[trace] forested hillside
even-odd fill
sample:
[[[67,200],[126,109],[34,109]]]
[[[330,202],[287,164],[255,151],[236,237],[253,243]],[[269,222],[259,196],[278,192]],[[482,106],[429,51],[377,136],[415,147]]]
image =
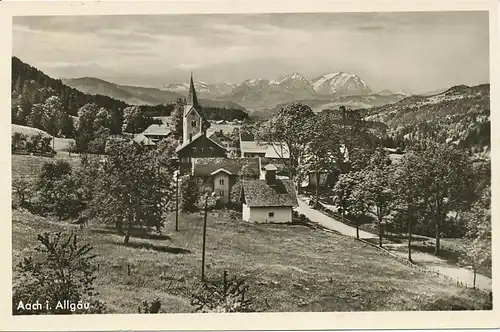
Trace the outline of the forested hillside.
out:
[[[12,57],[12,89],[13,101],[21,96],[26,99],[32,105],[41,102],[51,89],[60,99],[64,108],[69,115],[76,116],[79,108],[88,103],[94,103],[109,110],[122,110],[128,106],[125,102],[102,95],[96,95],[86,94],[79,91],[64,84],[61,80],[52,78],[36,68],[29,65],[23,62],[17,57]]]
[[[404,144],[403,140],[413,140],[423,138],[431,138],[439,142],[451,142],[474,153],[489,151],[490,147],[490,90],[489,83],[470,87],[464,85],[452,87],[444,92],[430,96],[411,96],[396,103],[362,110],[363,114],[367,120],[380,121],[388,125],[393,145]]]

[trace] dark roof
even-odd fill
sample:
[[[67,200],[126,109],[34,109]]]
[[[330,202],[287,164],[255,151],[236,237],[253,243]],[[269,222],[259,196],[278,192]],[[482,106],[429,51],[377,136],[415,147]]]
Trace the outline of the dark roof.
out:
[[[271,186],[267,184],[266,180],[249,180],[243,181],[242,188],[242,194],[244,198],[244,202],[250,207],[277,207],[281,206],[286,207],[294,207],[298,205],[295,191],[292,179],[290,180],[277,179],[273,181],[274,185]]]
[[[191,75],[190,82],[190,86],[188,95],[187,100],[187,104],[190,105],[197,107],[199,106],[195,88],[192,74]]]
[[[235,175],[239,175],[241,171],[245,166],[246,169],[246,175],[258,177],[260,172],[259,171],[259,163],[258,158],[236,158],[232,159],[226,158],[194,158],[193,161],[193,172],[194,176],[201,176],[199,177],[207,176],[221,169],[226,170]]]
[[[176,152],[178,152],[182,150],[188,146],[192,144],[201,137],[205,136],[204,137],[225,151],[226,151],[225,147],[224,147],[217,142],[213,140],[208,137],[206,137],[205,133],[201,132],[200,132],[193,136],[191,141],[188,141],[181,145],[180,145],[176,148]]]

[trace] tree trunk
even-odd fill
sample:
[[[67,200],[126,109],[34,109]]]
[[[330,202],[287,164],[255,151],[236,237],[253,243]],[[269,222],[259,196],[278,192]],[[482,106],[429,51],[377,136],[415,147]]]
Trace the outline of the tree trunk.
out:
[[[435,244],[435,250],[434,252],[436,256],[439,256],[440,252],[440,239],[441,227],[439,219],[438,221],[437,219],[435,225],[436,223]]]
[[[379,245],[380,247],[384,246],[382,245],[383,231],[383,227],[382,220],[379,220]]]
[[[129,243],[130,235],[132,226],[132,222],[133,216],[132,212],[129,212],[129,216],[127,226],[126,234],[124,238],[124,242],[123,244],[127,246]]]
[[[475,288],[476,284],[477,269],[475,267],[473,270],[474,273],[473,278],[473,288]]]
[[[360,222],[356,221],[356,237],[357,239],[361,238],[359,236],[359,223]]]
[[[411,225],[412,221],[411,216],[408,220],[408,260],[413,263],[413,261],[411,255],[411,244],[412,232]]]
[[[320,176],[319,172],[316,172],[316,206],[315,206],[316,208],[319,204],[319,186]]]

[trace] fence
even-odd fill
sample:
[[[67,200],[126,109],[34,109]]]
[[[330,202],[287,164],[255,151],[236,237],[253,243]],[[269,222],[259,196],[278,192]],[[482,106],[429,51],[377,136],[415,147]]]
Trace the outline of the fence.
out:
[[[411,262],[407,259],[393,253],[384,248],[363,239],[359,239],[359,241],[374,247],[399,261],[404,264],[419,271],[419,272],[437,276],[451,281],[456,282],[457,286],[460,286],[477,291],[482,293],[491,295],[491,291],[489,291],[475,287],[474,286],[463,281],[457,278],[451,277],[439,272]]]

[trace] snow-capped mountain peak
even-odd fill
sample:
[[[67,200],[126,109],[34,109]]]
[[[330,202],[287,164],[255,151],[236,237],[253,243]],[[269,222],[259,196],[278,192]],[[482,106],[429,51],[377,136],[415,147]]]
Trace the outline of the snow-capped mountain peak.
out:
[[[312,81],[312,85],[315,92],[323,94],[336,94],[340,93],[343,94],[347,93],[354,94],[368,94],[372,92],[365,82],[358,76],[356,74],[343,72],[336,72],[322,75],[313,80]]]

